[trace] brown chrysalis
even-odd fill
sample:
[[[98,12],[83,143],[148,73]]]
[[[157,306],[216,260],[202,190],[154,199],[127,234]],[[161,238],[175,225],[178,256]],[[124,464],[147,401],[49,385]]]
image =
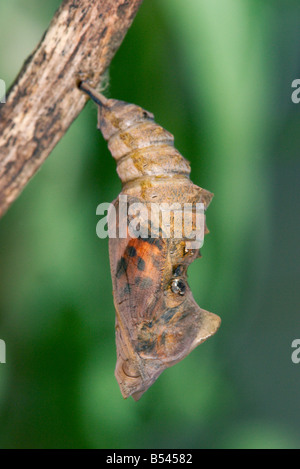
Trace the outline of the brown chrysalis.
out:
[[[116,315],[116,334],[117,362],[115,372],[122,394],[126,398],[131,396],[137,401],[163,371],[184,358],[198,345],[214,334],[220,326],[220,317],[202,309],[196,304],[187,282],[187,269],[193,260],[200,257],[199,248],[187,248],[190,239],[183,237],[177,237],[173,234],[183,220],[172,214],[169,225],[173,229],[171,236],[164,236],[166,227],[161,225],[161,217],[151,218],[151,224],[145,216],[140,217],[135,236],[129,230],[129,225],[134,219],[134,215],[130,211],[126,213],[126,228],[125,236],[110,237],[109,250],[114,300]],[[80,88],[90,96],[98,105],[98,127],[107,141],[110,150],[117,163],[117,171],[123,185],[122,192],[113,203],[119,220],[121,196],[126,196],[128,206],[139,203],[148,208],[154,203],[160,206],[166,204],[189,205],[193,208],[197,204],[203,204],[205,211],[211,201],[213,194],[193,184],[190,179],[190,165],[174,147],[174,136],[154,122],[154,116],[140,107],[120,101],[106,98],[92,89],[85,83],[81,83]],[[148,228],[146,236],[140,236],[141,228]],[[195,216],[192,214],[192,226],[195,226]],[[205,233],[209,232],[205,224]]]

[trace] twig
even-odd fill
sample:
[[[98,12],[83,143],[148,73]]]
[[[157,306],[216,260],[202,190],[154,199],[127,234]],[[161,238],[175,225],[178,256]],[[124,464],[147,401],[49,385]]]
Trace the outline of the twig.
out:
[[[34,52],[25,62],[9,93],[5,104],[0,104],[0,217],[2,216],[62,137],[83,108],[88,97],[77,88],[80,81],[88,81],[94,89],[99,85],[116,51],[119,47],[137,12],[142,0],[64,0],[54,17],[48,29]]]

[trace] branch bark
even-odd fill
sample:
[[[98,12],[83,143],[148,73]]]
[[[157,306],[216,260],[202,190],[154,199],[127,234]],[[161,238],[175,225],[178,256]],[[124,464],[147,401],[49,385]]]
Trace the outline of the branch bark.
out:
[[[24,64],[22,69],[11,88],[5,104],[0,104],[0,217],[2,216],[62,137],[83,108],[88,97],[77,88],[80,81],[87,81],[95,88],[100,84],[104,74],[121,43],[137,12],[142,0],[64,0],[36,49]]]

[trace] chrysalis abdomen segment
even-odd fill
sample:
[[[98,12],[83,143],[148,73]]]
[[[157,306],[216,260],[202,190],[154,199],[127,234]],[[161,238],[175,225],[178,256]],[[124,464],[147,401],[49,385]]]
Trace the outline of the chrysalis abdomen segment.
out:
[[[140,107],[135,105],[126,103],[122,101],[111,100],[107,100],[106,104],[99,107],[99,127],[104,137],[108,142],[108,147],[117,163],[117,171],[123,185],[134,180],[145,177],[171,177],[175,175],[180,175],[188,178],[190,173],[190,166],[187,160],[174,147],[174,139],[173,135],[159,125],[154,122],[154,116]]]

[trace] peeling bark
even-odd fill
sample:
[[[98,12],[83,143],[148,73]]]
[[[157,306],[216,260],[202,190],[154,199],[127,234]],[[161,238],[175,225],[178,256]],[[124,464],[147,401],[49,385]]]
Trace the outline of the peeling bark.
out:
[[[88,97],[78,89],[78,82],[85,80],[95,88],[101,83],[104,74],[121,43],[143,0],[64,0],[43,37],[35,50],[27,60],[11,88],[5,104],[0,104],[0,217],[4,214],[62,137],[83,108]]]

